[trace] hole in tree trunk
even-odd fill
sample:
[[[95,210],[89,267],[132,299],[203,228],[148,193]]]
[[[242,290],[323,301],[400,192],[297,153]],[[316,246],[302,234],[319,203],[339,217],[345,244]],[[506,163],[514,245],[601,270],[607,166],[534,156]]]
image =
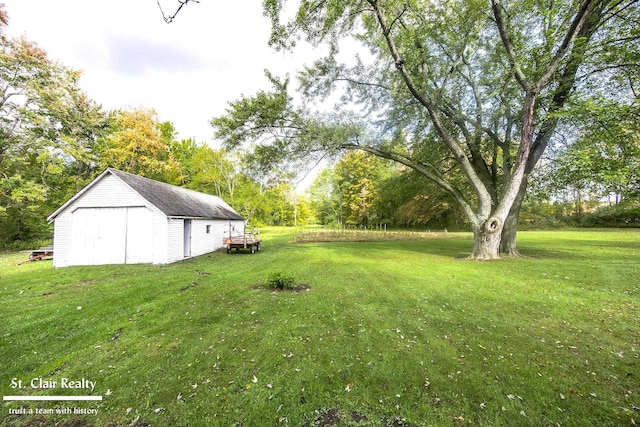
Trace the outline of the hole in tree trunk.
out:
[[[502,221],[497,217],[491,217],[486,221],[485,226],[485,231],[488,233],[494,233],[499,230],[502,224]]]

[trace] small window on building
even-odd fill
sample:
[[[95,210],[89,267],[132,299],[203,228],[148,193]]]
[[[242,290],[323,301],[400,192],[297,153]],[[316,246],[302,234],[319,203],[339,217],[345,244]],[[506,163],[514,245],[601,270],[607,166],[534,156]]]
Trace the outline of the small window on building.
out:
[[[206,225],[206,233],[209,234],[210,234],[211,229],[211,225]]]

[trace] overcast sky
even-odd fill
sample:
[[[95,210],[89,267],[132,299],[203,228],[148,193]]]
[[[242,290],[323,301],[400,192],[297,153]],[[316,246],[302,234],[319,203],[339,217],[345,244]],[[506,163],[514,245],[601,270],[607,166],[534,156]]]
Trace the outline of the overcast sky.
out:
[[[261,0],[236,1],[210,0],[187,4],[171,25],[164,22],[156,0],[0,0],[5,4],[10,20],[7,34],[14,36],[25,36],[45,49],[51,58],[83,73],[80,85],[85,92],[105,109],[151,107],[157,111],[161,120],[174,122],[179,138],[193,137],[200,142],[214,143],[210,119],[223,113],[228,102],[239,98],[241,94],[252,95],[259,89],[268,89],[269,85],[264,73],[265,67],[281,77],[288,72],[293,76],[303,63],[310,63],[313,57],[310,47],[301,48],[292,53],[276,52],[267,46],[271,23],[262,14]],[[178,5],[178,0],[160,0],[166,14],[174,13]]]

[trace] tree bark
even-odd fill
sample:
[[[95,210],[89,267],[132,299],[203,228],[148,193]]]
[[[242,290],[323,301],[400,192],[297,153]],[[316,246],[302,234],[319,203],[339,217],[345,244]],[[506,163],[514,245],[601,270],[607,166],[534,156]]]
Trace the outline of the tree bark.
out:
[[[478,227],[474,227],[474,247],[470,258],[478,260],[491,260],[500,258],[500,244],[503,231],[504,222],[499,217],[490,217]]]
[[[501,237],[500,249],[499,251],[501,255],[506,256],[518,257],[522,255],[517,248],[517,234],[519,222],[519,215],[526,191],[526,180],[524,183],[524,188],[518,194],[505,220]]]

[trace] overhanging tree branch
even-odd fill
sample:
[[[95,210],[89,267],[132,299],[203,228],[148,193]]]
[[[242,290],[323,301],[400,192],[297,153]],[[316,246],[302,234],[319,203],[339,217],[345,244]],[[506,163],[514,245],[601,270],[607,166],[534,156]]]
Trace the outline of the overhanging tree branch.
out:
[[[160,0],[157,0],[157,3],[162,15],[163,19],[166,23],[172,23],[175,18],[184,6],[191,2],[197,3],[201,2],[198,0],[178,0],[179,4],[179,5],[175,12],[171,15],[167,16],[164,11],[160,3]]]
[[[368,86],[375,87],[389,91],[391,90],[391,88],[382,84],[381,84],[374,82],[369,82],[356,80],[351,78],[343,77],[339,77],[332,80],[335,81],[343,81],[352,84],[360,86]]]
[[[388,159],[404,165],[414,170],[442,188],[454,197],[461,207],[470,218],[475,216],[473,209],[468,201],[458,189],[452,186],[450,182],[437,174],[430,171],[420,164],[415,162],[403,155],[389,151],[379,149],[366,145],[362,145],[355,143],[344,143],[340,145],[344,149],[357,150],[361,150],[374,155],[378,157]]]

